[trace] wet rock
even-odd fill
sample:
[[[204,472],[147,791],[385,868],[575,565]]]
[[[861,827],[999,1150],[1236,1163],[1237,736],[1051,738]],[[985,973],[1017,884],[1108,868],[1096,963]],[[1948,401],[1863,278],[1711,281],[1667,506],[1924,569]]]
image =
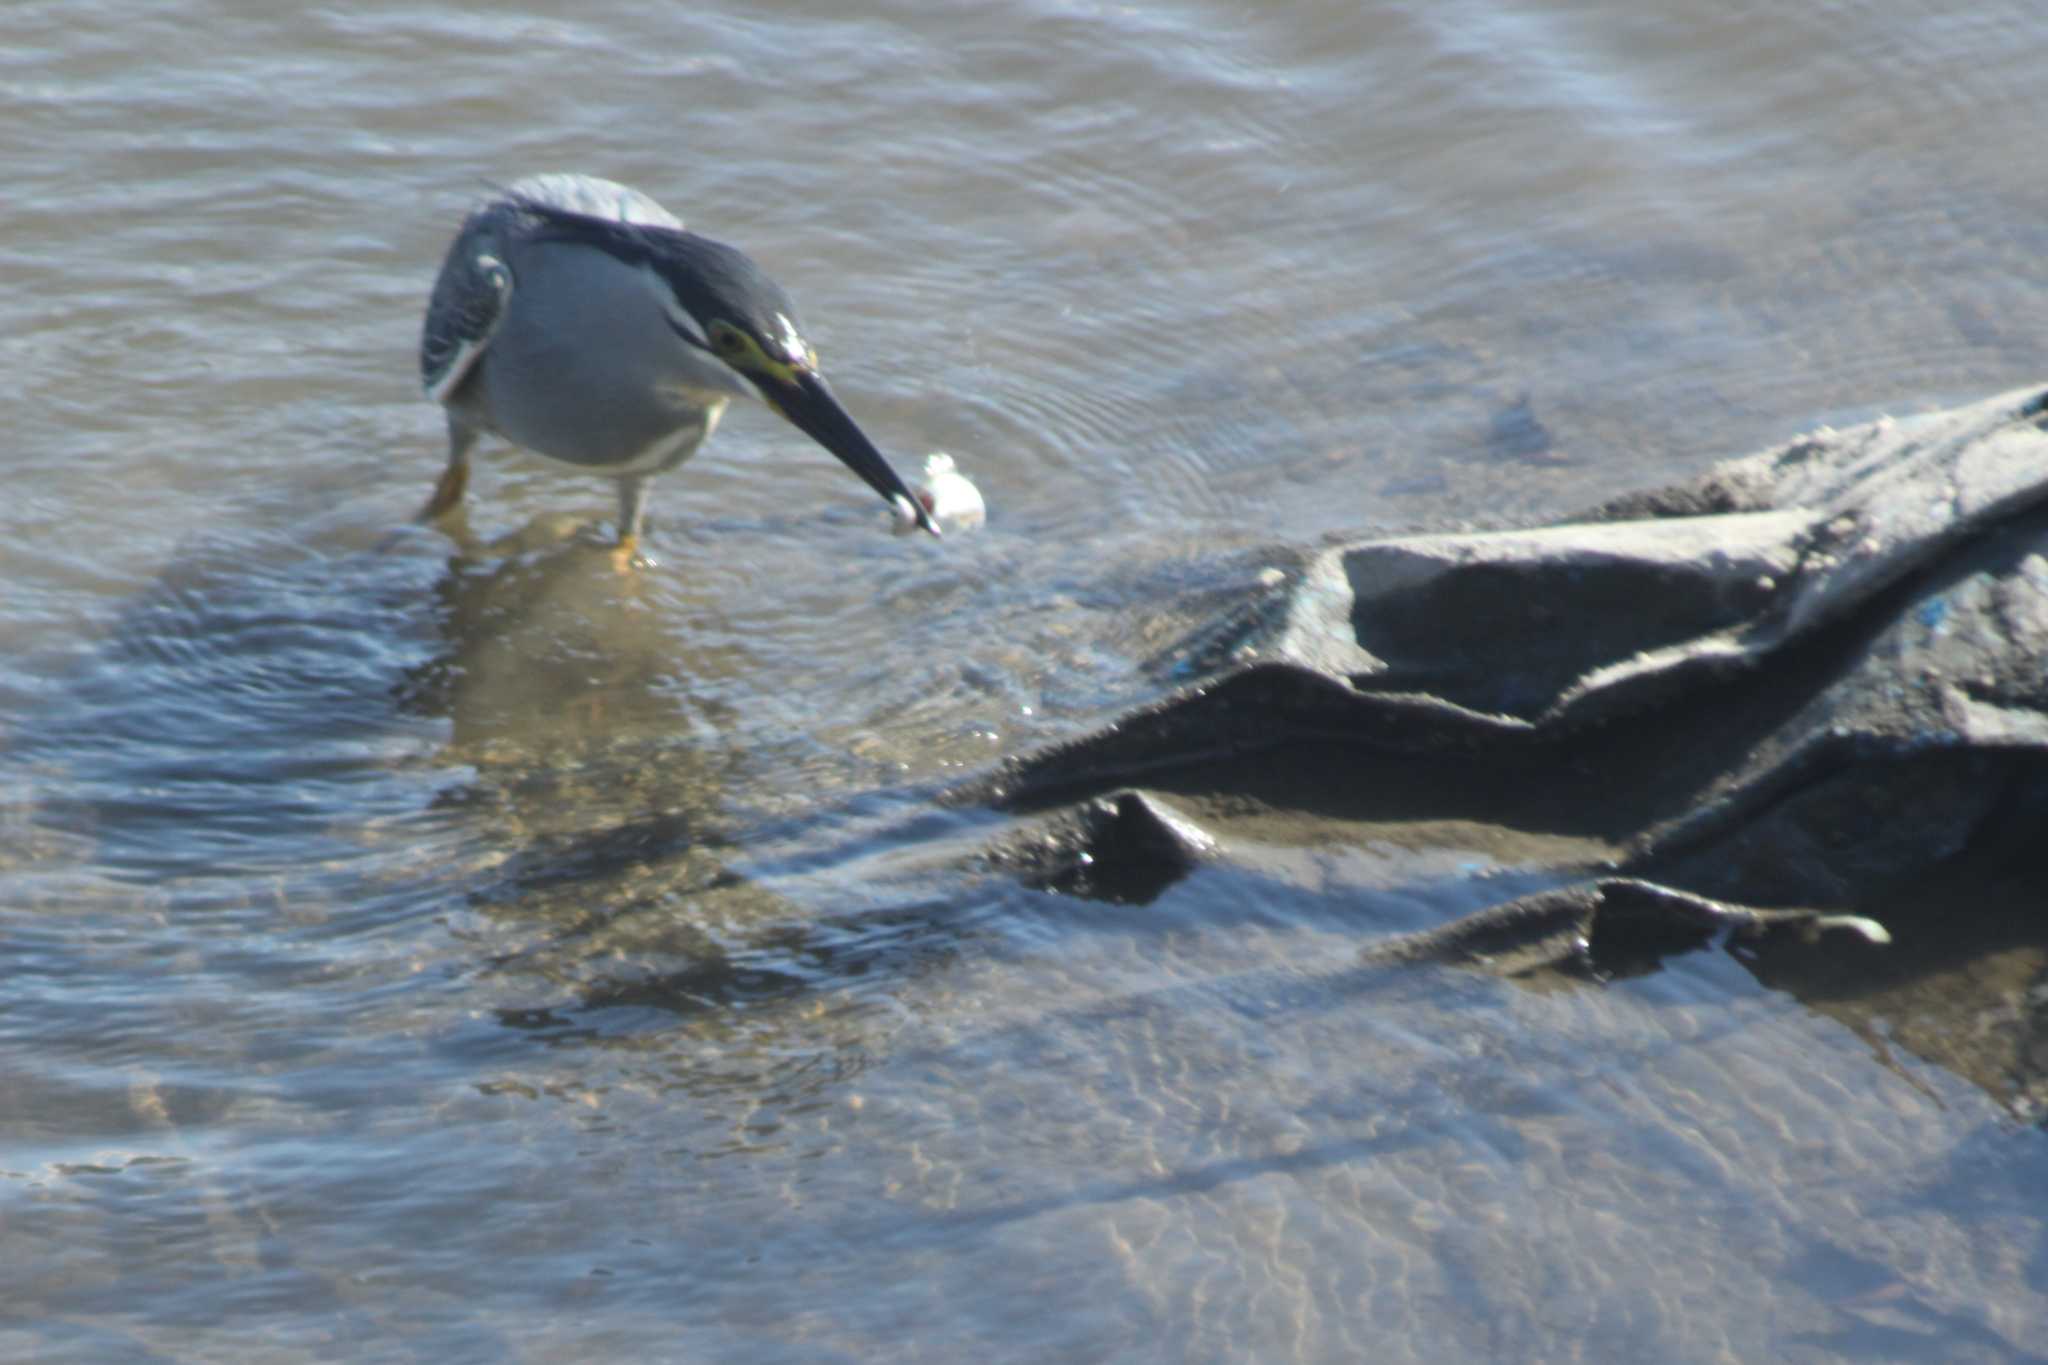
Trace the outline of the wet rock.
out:
[[[1136,791],[1123,791],[1078,803],[1046,822],[1003,838],[987,851],[988,866],[1013,874],[1028,885],[1110,901],[1145,903],[1217,852],[1213,837],[1161,799]]]
[[[1234,864],[1233,795],[1355,841],[1379,828],[1470,819],[1617,847],[1604,867],[1558,865],[1552,890],[1506,899],[1457,922],[1369,950],[1372,962],[1457,962],[1512,974],[1578,962],[1598,969],[1705,941],[1792,943],[1829,926],[1855,931],[1821,940],[1869,943],[1920,918],[1943,916],[1959,866],[2004,884],[2037,884],[2045,858],[2032,835],[2048,817],[2048,394],[2029,389],[1931,415],[1817,432],[1721,465],[1689,484],[1628,495],[1559,526],[1362,540],[1315,550],[1190,627],[1153,669],[1184,684],[1087,737],[1013,762],[964,794],[1001,807],[1039,813],[1063,852],[1042,862],[1008,864],[1040,886],[1126,898],[1159,890],[1207,863]],[[1204,813],[1198,840],[1157,792],[1193,800]]]
[[[1889,944],[1890,934],[1871,918],[1802,909],[1760,909],[1684,892],[1636,878],[1600,878],[1508,901],[1435,930],[1394,938],[1370,948],[1362,956],[1367,964],[1435,963],[1475,968],[1510,977],[1540,970],[1591,970],[1606,975],[1626,974],[1672,953],[1698,947],[1719,935],[1753,940],[1787,933],[1809,943],[1831,929],[1872,944]]]

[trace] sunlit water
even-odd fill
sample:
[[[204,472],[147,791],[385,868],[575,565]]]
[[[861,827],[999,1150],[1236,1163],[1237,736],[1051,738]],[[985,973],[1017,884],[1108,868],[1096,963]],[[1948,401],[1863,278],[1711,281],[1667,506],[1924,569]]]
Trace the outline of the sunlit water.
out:
[[[1337,3],[846,7],[818,4],[293,7],[18,0],[0,9],[0,352],[9,494],[0,505],[0,831],[0,1355],[21,1359],[1413,1359],[2004,1358],[2037,1348],[2048,1313],[2039,1199],[2048,1153],[1983,1091],[1777,994],[1716,953],[1611,988],[1541,993],[1436,975],[1352,976],[1358,947],[1496,898],[1482,854],[1372,848],[1275,859],[1286,873],[1198,875],[1144,908],[1071,901],[957,870],[1001,819],[928,803],[937,786],[1158,694],[1151,657],[1211,595],[1252,579],[1266,547],[1361,531],[1558,514],[1814,426],[2037,381],[2048,342],[2048,220],[2037,162],[2048,33],[2032,6]],[[986,491],[991,524],[942,545],[888,536],[883,506],[794,430],[747,410],[653,495],[652,570],[621,581],[598,549],[609,489],[494,452],[472,497],[475,554],[408,522],[442,462],[441,423],[414,384],[417,318],[447,234],[485,185],[556,167],[622,178],[760,258],[799,299],[837,389],[900,466],[946,448]],[[1323,878],[1362,888],[1339,915],[1311,892]]]

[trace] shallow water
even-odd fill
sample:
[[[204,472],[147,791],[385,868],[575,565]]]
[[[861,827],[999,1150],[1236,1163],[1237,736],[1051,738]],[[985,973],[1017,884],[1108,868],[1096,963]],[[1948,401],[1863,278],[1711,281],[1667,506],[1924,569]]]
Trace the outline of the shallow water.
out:
[[[1159,693],[1159,651],[1281,546],[1331,534],[1559,514],[1828,422],[1935,406],[2037,380],[2048,336],[2048,222],[2034,171],[2048,34],[2029,5],[1330,4],[844,8],[820,4],[328,8],[20,2],[0,8],[0,263],[9,496],[0,506],[0,1237],[0,1355],[24,1359],[1389,1359],[2022,1358],[2048,1325],[2039,1200],[2048,1152],[1997,1087],[1701,952],[1639,980],[1545,992],[1435,974],[1357,975],[1357,948],[1541,881],[1502,841],[1438,828],[1399,846],[1272,850],[1268,874],[1197,874],[1143,907],[1067,899],[959,869],[1003,819],[930,802],[939,786]],[[448,233],[484,185],[555,167],[626,179],[756,256],[797,296],[838,391],[900,466],[947,448],[988,494],[990,526],[940,544],[885,535],[886,509],[826,456],[761,410],[734,412],[696,462],[655,486],[646,573],[619,580],[598,548],[609,488],[493,450],[471,500],[472,546],[406,524],[441,465],[441,423],[414,383],[418,315]]]

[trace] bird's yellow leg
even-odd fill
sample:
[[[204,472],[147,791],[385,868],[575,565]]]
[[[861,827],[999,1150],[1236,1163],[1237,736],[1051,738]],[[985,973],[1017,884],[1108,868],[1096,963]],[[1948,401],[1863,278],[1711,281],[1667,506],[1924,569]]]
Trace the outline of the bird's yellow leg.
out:
[[[647,491],[647,475],[628,475],[620,477],[618,485],[619,504],[618,541],[612,553],[613,563],[620,573],[626,573],[646,562],[639,554],[639,542]]]
[[[449,456],[447,464],[428,503],[417,516],[419,521],[437,521],[460,504],[465,494],[469,475],[469,454],[478,437],[476,430],[460,419],[450,410],[447,417],[449,440]]]
[[[419,514],[418,520],[430,522],[438,520],[457,507],[465,496],[469,469],[467,459],[450,461],[440,477],[429,501]]]

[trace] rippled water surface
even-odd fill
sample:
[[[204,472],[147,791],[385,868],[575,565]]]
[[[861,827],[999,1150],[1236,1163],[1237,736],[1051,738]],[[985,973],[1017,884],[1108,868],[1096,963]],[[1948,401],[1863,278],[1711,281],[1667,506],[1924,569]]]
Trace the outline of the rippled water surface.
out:
[[[1640,980],[1549,992],[1439,975],[1357,976],[1361,945],[1483,905],[1523,871],[1485,848],[1275,849],[1272,879],[1201,873],[1141,907],[1068,899],[962,869],[1003,818],[930,800],[943,784],[1157,695],[1156,651],[1280,546],[1335,534],[1558,514],[1827,422],[1926,408],[2040,379],[2048,343],[2048,190],[2037,168],[2048,32],[2033,4],[1326,3],[845,7],[818,3],[287,6],[16,0],[0,9],[0,390],[5,396],[0,626],[0,1354],[13,1359],[1318,1360],[2024,1358],[2048,1329],[2048,1150],[1989,1087],[1701,952]],[[610,489],[490,448],[462,544],[408,523],[443,461],[441,422],[414,383],[418,316],[448,234],[485,185],[556,167],[625,179],[758,257],[799,300],[840,395],[900,466],[946,448],[985,489],[991,524],[942,544],[890,537],[879,501],[765,410],[735,411],[697,461],[655,486],[647,571],[621,579],[600,548]]]

